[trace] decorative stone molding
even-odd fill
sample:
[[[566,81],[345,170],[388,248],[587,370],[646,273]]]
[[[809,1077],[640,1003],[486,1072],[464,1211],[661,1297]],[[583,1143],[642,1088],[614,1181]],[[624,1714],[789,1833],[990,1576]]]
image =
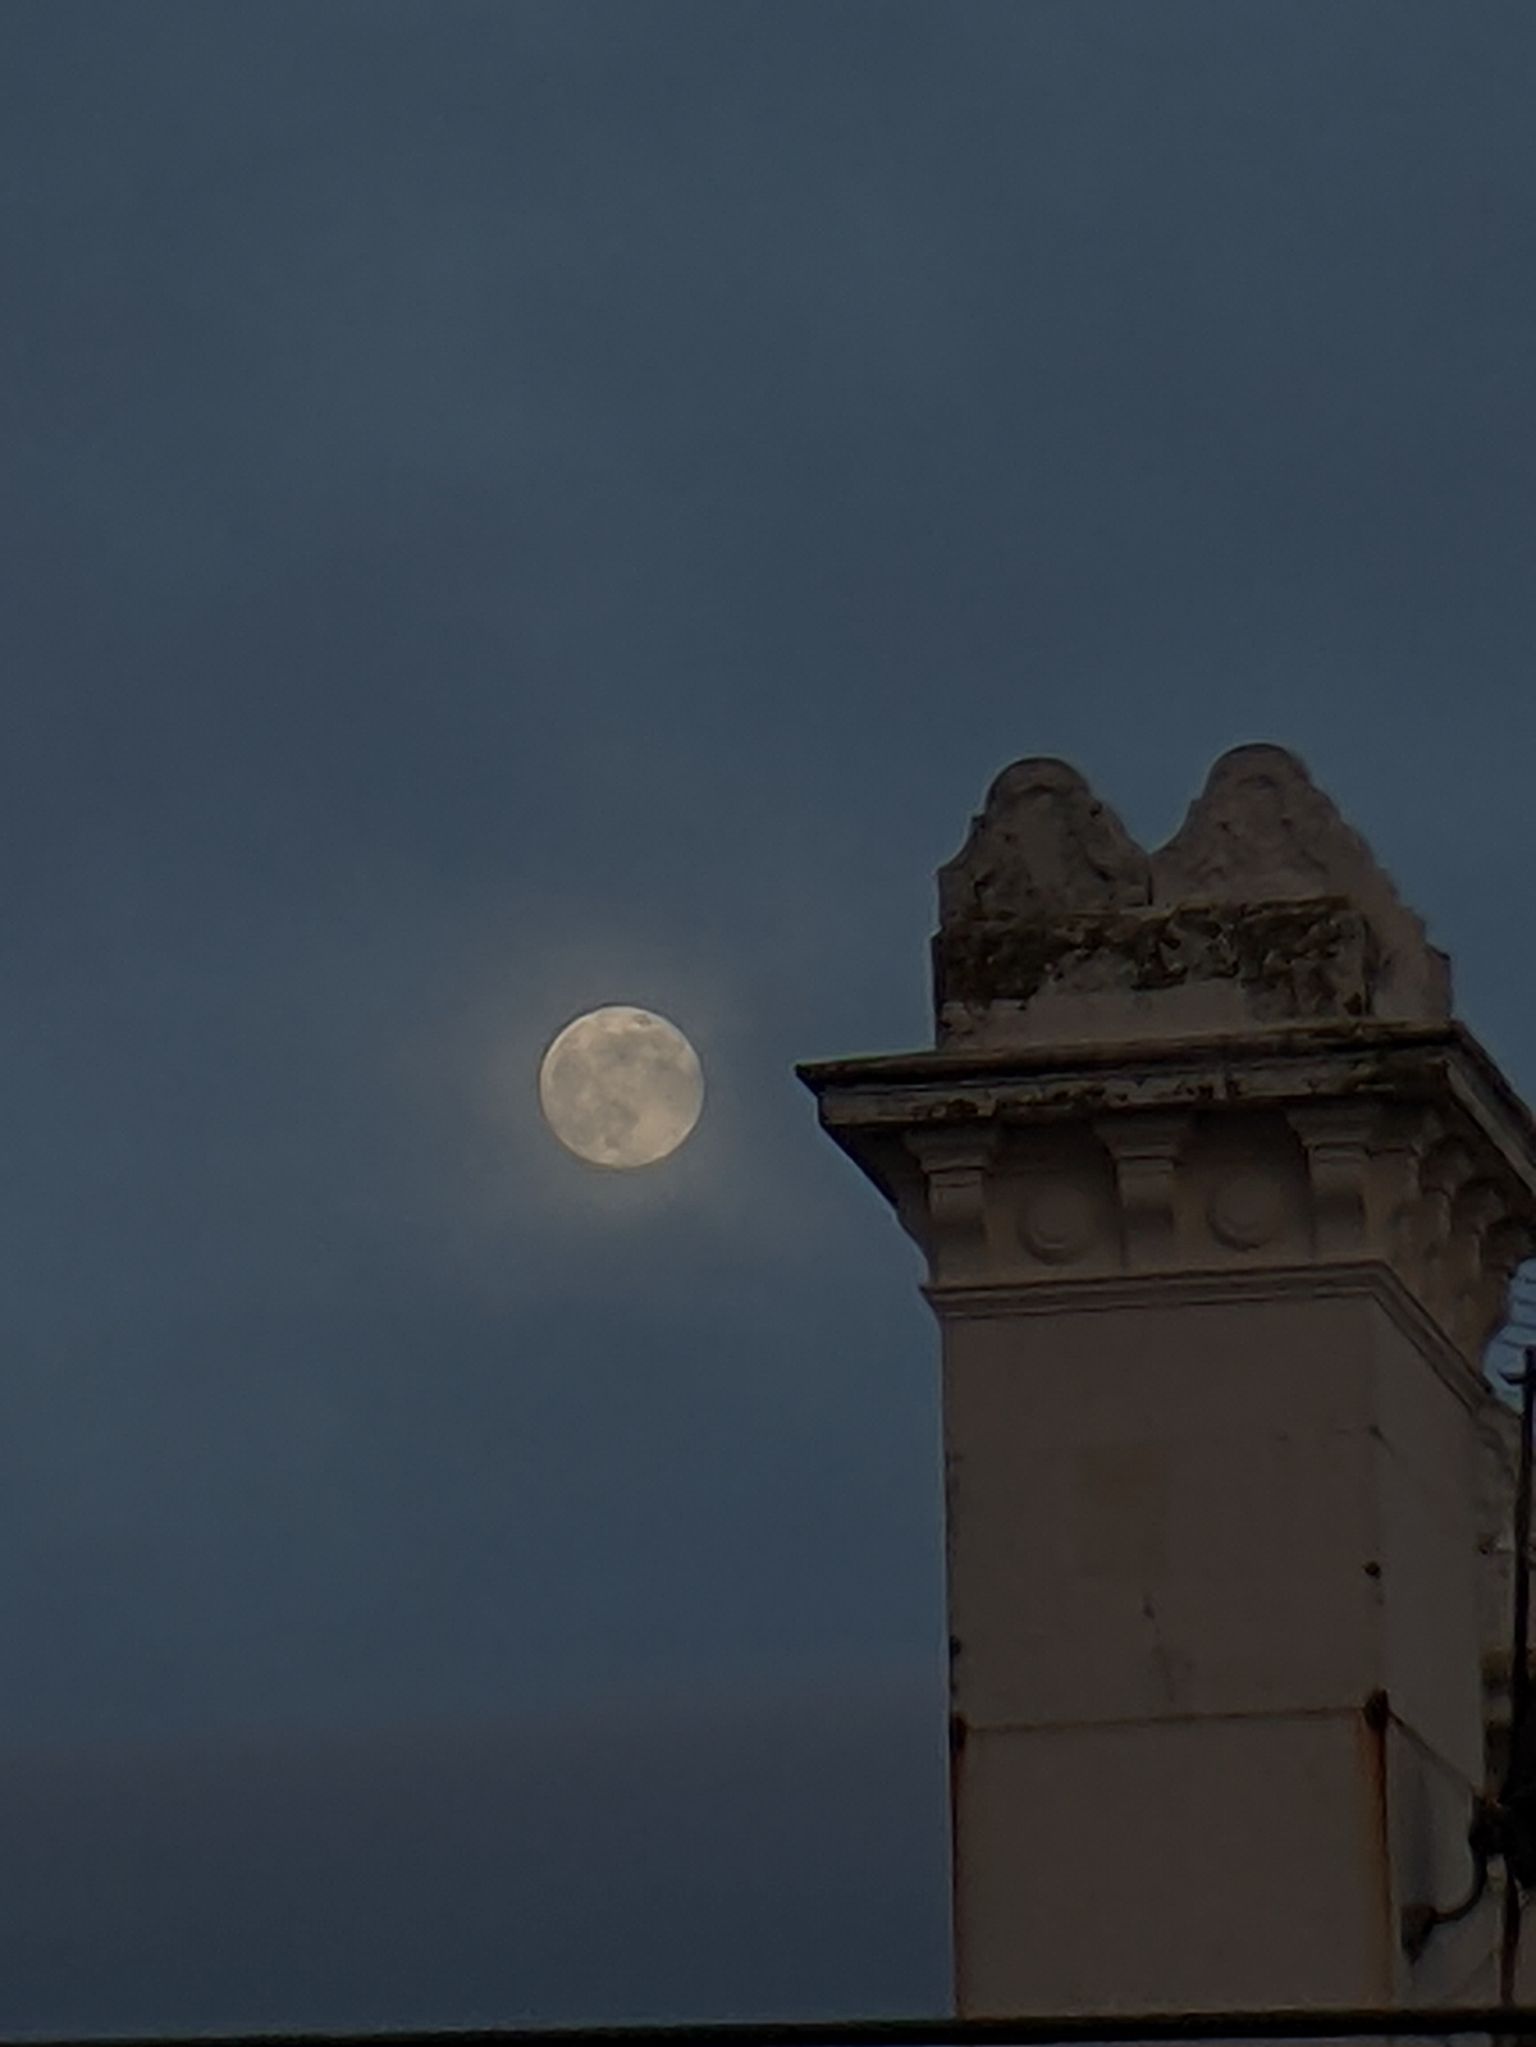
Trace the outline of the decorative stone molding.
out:
[[[932,947],[939,1043],[978,1047],[1139,1039],[1307,1026],[1342,1019],[1445,1020],[1450,1014],[1449,963],[1426,941],[1420,919],[1402,904],[1389,878],[1295,756],[1276,746],[1244,746],[1221,757],[1174,839],[1149,857],[1073,768],[1050,758],[1020,760],[997,777],[961,851],[939,871],[940,926]]]
[[[1043,1262],[1054,1265],[1068,1263],[1081,1256],[1094,1239],[1098,1217],[1091,1194],[1069,1181],[1058,1181],[1044,1185],[1024,1198],[1019,1226],[1024,1245]]]
[[[1417,1162],[1417,1186],[1398,1208],[1388,1253],[1469,1359],[1478,1359],[1504,1318],[1509,1280],[1520,1261],[1536,1250],[1536,1208],[1524,1190],[1513,1187],[1501,1161],[1438,1118],[1426,1118],[1426,1136]]]
[[[1288,1111],[1288,1120],[1305,1147],[1311,1186],[1314,1242],[1321,1256],[1357,1256],[1364,1242],[1370,1150],[1378,1119],[1372,1108],[1347,1102],[1340,1105],[1313,1105]]]
[[[1207,1216],[1213,1233],[1226,1245],[1243,1251],[1261,1248],[1277,1235],[1284,1221],[1285,1192],[1274,1178],[1256,1171],[1236,1171],[1217,1183],[1207,1202]]]
[[[996,1130],[962,1128],[958,1130],[929,1130],[908,1137],[907,1146],[924,1176],[926,1199],[914,1213],[922,1219],[917,1226],[936,1272],[955,1277],[986,1266],[995,1210],[988,1198],[988,1183],[997,1150]]]
[[[1097,1120],[1093,1128],[1113,1157],[1120,1204],[1120,1231],[1128,1270],[1167,1269],[1175,1262],[1179,1233],[1178,1173],[1181,1151],[1191,1126],[1185,1114]]]
[[[1411,1204],[1405,1232],[1406,1262],[1416,1269],[1427,1292],[1439,1298],[1445,1288],[1444,1277],[1452,1234],[1455,1191],[1473,1170],[1473,1154],[1465,1139],[1457,1135],[1443,1134],[1426,1148],[1420,1167],[1416,1202]]]
[[[972,1059],[945,1052],[808,1071],[827,1127],[883,1186],[928,1259],[935,1302],[954,1289],[1096,1286],[1139,1275],[1211,1275],[1376,1263],[1393,1274],[1474,1374],[1502,1316],[1508,1278],[1518,1260],[1536,1250],[1536,1130],[1461,1026],[1341,1031],[1333,1041],[1229,1040],[1216,1051],[1195,1041],[1154,1052]]]
[[[1375,1261],[1363,1260],[1326,1265],[1246,1264],[1171,1274],[1119,1274],[1088,1282],[1058,1273],[1048,1279],[1007,1285],[929,1286],[922,1289],[939,1318],[945,1323],[1036,1315],[1055,1316],[1068,1309],[1085,1314],[1114,1314],[1124,1309],[1152,1306],[1195,1306],[1228,1302],[1368,1298],[1378,1303],[1424,1355],[1437,1376],[1465,1407],[1482,1416],[1489,1405],[1484,1386],[1466,1369],[1466,1361],[1419,1302],[1392,1272]]]
[[[1340,896],[1358,907],[1366,919],[1375,950],[1372,1014],[1447,1017],[1450,1010],[1449,964],[1444,955],[1428,946],[1421,920],[1405,906],[1364,840],[1344,820],[1295,755],[1276,745],[1237,746],[1217,760],[1178,833],[1151,859],[1157,901],[1211,900],[1253,904]]]
[[[1397,1269],[1405,1269],[1412,1264],[1412,1246],[1419,1206],[1422,1167],[1427,1147],[1443,1134],[1443,1120],[1436,1111],[1419,1104],[1379,1103],[1378,1118],[1371,1149],[1366,1194],[1370,1240],[1386,1245],[1389,1262]]]
[[[941,917],[945,922],[1014,919],[1021,910],[1041,914],[1147,904],[1151,893],[1151,862],[1114,813],[1096,797],[1080,773],[1061,760],[1039,757],[1020,760],[997,775],[961,853],[938,871]]]

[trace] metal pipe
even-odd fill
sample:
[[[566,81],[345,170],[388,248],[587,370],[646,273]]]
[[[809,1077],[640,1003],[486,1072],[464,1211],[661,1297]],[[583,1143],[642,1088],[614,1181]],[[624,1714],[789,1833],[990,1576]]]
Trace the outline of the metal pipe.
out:
[[[1509,1748],[1500,1803],[1506,1816],[1515,1814],[1532,1773],[1529,1758],[1531,1691],[1529,1657],[1530,1546],[1531,1542],[1533,1435],[1536,1419],[1536,1346],[1525,1346],[1523,1372],[1505,1378],[1522,1387],[1521,1438],[1514,1515],[1513,1613]],[[1513,1858],[1506,1851],[1499,1975],[1499,2002],[1506,2007],[1513,2006],[1521,1924],[1521,1886]]]

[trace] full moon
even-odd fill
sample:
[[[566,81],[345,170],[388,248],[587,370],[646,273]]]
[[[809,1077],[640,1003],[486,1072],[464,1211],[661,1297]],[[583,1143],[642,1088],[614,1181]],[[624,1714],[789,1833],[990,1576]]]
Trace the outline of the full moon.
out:
[[[703,1102],[703,1077],[699,1059],[685,1035],[665,1018],[634,1006],[607,1006],[578,1017],[559,1032],[545,1052],[538,1077],[542,1111],[554,1135],[573,1153],[595,1165],[624,1170],[654,1164],[678,1149],[697,1123]]]

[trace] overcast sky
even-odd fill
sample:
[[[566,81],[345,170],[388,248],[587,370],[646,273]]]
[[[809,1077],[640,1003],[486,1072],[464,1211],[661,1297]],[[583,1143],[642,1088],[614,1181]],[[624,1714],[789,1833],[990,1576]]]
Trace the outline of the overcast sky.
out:
[[[1527,1093],[1535,1092],[1536,9],[1519,0],[109,0],[9,0],[0,16],[3,183],[3,1302],[0,1440],[0,2032],[908,2013],[948,2000],[937,1359],[913,1250],[815,1123],[792,1061],[924,1043],[934,873],[1006,760],[1060,753],[1152,844],[1171,833],[1217,752],[1251,738],[1298,748],[1455,959],[1460,1010]],[[582,1168],[537,1122],[537,1055],[577,1010],[610,1001],[658,1008],[695,1039],[710,1089],[699,1132],[667,1167],[625,1178]]]

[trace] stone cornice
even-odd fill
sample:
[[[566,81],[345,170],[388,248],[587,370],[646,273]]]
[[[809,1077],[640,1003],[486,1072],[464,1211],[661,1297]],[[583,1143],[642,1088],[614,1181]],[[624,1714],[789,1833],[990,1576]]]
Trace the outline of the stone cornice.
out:
[[[1181,1104],[1209,1109],[1264,1102],[1276,1105],[1349,1095],[1442,1102],[1459,1107],[1497,1151],[1506,1167],[1536,1196],[1536,1118],[1465,1024],[1332,1026],[1229,1038],[1046,1048],[1000,1053],[913,1052],[800,1063],[795,1072],[817,1100],[824,1127],[847,1149],[854,1130],[984,1121],[1040,1121]]]
[[[969,1099],[983,1111],[999,1092],[1048,1107],[1051,1094],[1065,1085],[1093,1086],[1093,1076],[1109,1076],[1128,1107],[1136,1099],[1251,1099],[1255,1092],[1298,1099],[1330,1089],[1341,1057],[1353,1068],[1355,1086],[1381,1085],[1389,1092],[1419,1071],[1436,1078],[1491,1128],[1509,1122],[1519,1137],[1511,1152],[1536,1159],[1536,1119],[1474,1034],[1457,1019],[1448,1023],[1327,1025],[1229,1037],[1143,1040],[1112,1044],[1065,1044],[998,1051],[923,1050],[799,1063],[795,1072],[816,1098],[887,1091],[917,1096],[916,1108],[936,1095]]]
[[[1288,1269],[1319,1275],[1369,1265],[1391,1274],[1464,1363],[1475,1366],[1503,1314],[1509,1272],[1536,1247],[1536,1122],[1472,1034],[1455,1023],[1342,1025],[1212,1040],[964,1054],[946,1051],[821,1063],[800,1068],[828,1132],[883,1191],[928,1257],[935,1299],[972,1286],[1020,1288],[1038,1298],[1049,1287]]]

